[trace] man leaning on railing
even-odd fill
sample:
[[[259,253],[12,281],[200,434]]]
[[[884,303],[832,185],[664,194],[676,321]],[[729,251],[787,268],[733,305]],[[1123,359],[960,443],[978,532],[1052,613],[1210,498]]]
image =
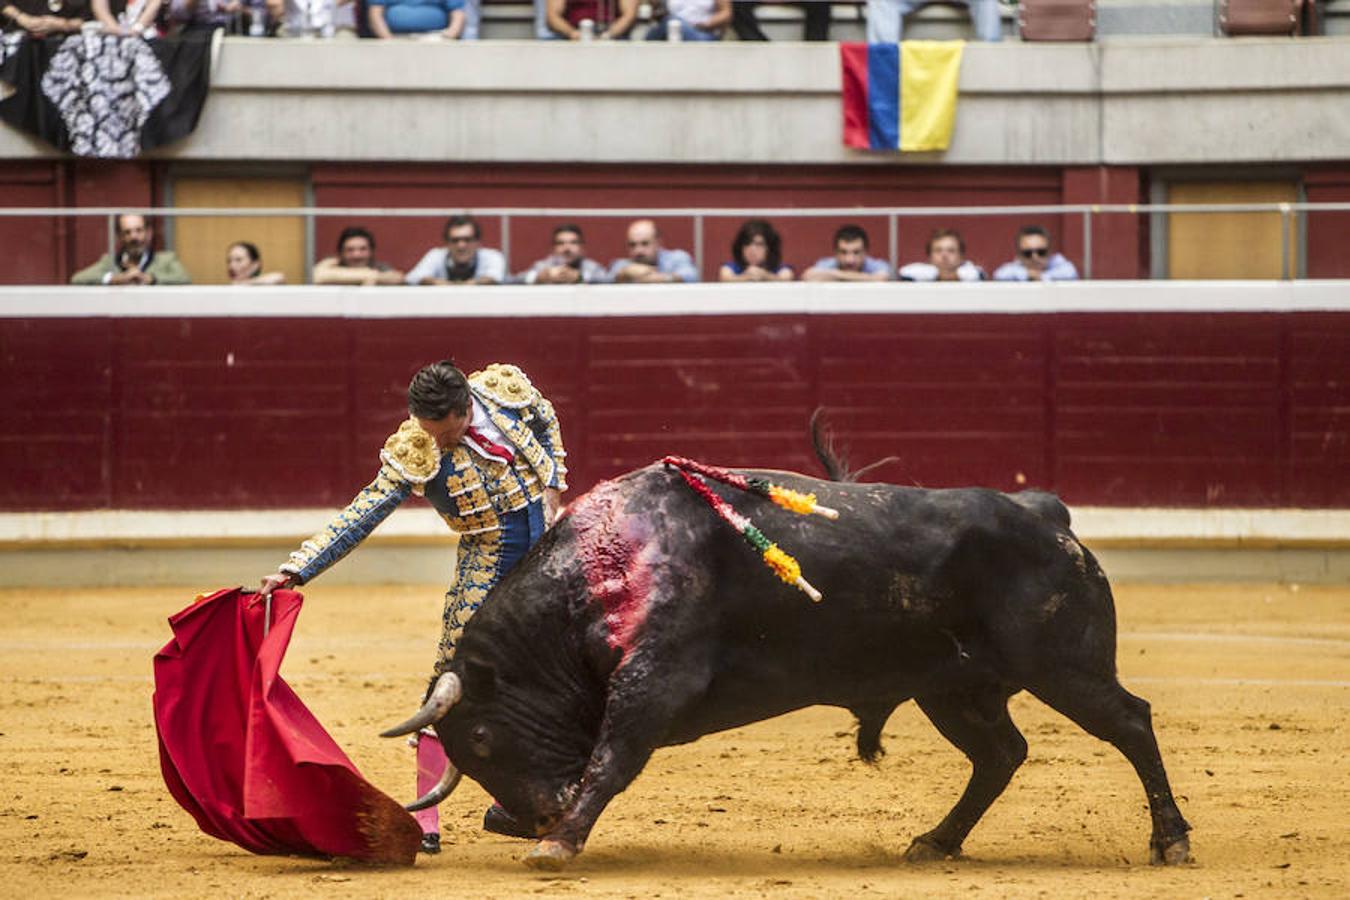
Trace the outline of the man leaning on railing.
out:
[[[117,217],[118,246],[115,254],[105,254],[94,264],[75,273],[70,282],[76,285],[188,285],[191,281],[186,269],[171,251],[153,249],[154,230],[143,215],[124,214]]]

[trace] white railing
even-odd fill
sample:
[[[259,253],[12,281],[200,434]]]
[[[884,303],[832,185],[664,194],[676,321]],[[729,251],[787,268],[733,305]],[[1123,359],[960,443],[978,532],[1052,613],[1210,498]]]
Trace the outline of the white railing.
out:
[[[957,207],[684,208],[565,208],[491,207],[470,209],[434,207],[259,207],[255,208],[217,207],[0,207],[0,218],[105,217],[110,254],[116,251],[116,217],[126,213],[167,219],[213,217],[271,217],[304,218],[308,259],[312,259],[314,224],[316,218],[446,218],[463,214],[500,220],[500,249],[510,261],[511,223],[514,218],[550,218],[561,221],[583,218],[687,218],[693,222],[695,264],[701,273],[704,261],[704,223],[709,219],[742,218],[886,218],[888,225],[888,257],[893,269],[899,267],[898,248],[899,220],[905,218],[1067,215],[1081,217],[1083,277],[1093,278],[1093,223],[1102,215],[1129,215],[1231,213],[1279,214],[1281,218],[1281,279],[1295,279],[1291,225],[1303,226],[1307,213],[1350,212],[1350,202],[1290,202],[1282,203],[1198,204],[1082,204]]]

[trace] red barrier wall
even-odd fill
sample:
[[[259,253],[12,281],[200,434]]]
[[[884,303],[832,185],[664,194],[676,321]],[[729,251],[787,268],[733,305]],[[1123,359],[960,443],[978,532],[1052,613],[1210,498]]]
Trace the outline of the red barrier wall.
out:
[[[466,369],[500,358],[521,364],[560,409],[576,489],[671,452],[719,463],[816,470],[805,431],[810,411],[823,404],[855,466],[894,454],[900,460],[874,472],[873,479],[935,486],[1047,487],[1078,504],[1347,507],[1350,498],[1350,313],[1124,313],[1110,314],[713,316],[622,318],[295,319],[0,319],[0,509],[274,508],[341,504],[374,474],[378,447],[403,416],[403,389],[416,365],[453,353]]]

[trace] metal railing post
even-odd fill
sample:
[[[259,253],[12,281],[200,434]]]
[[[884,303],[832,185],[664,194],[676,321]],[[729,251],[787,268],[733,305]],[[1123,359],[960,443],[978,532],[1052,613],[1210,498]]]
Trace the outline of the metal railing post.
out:
[[[893,273],[898,273],[899,269],[898,244],[898,217],[895,213],[888,216],[888,257]]]
[[[701,280],[703,276],[704,246],[704,216],[701,214],[697,214],[693,217],[694,231],[694,259],[697,272]]]
[[[512,270],[511,261],[510,214],[503,214],[500,216],[501,238],[501,251],[506,262],[507,270],[508,277]]]
[[[115,270],[117,266],[116,252],[117,254],[117,214],[109,214],[107,217],[107,245],[109,255],[113,262]]]
[[[1291,248],[1290,243],[1290,217],[1291,209],[1288,203],[1279,204],[1280,220],[1281,244],[1281,280],[1291,280],[1290,267]]]
[[[1093,206],[1085,209],[1083,213],[1083,235],[1084,257],[1084,278],[1090,280],[1093,276],[1093,245],[1092,241],[1093,219],[1093,213],[1097,207]]]

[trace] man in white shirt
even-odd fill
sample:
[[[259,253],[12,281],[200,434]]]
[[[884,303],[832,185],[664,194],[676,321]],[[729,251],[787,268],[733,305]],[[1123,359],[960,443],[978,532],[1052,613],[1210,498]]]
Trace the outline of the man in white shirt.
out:
[[[475,219],[468,215],[458,215],[448,220],[444,230],[445,245],[429,249],[406,277],[406,284],[423,285],[502,284],[507,280],[505,258],[500,251],[481,247],[481,229]]]
[[[948,281],[975,282],[986,280],[987,276],[981,268],[965,258],[966,248],[964,240],[958,231],[950,229],[937,229],[930,235],[925,250],[928,260],[905,265],[899,271],[898,276],[900,281],[919,282]]]

